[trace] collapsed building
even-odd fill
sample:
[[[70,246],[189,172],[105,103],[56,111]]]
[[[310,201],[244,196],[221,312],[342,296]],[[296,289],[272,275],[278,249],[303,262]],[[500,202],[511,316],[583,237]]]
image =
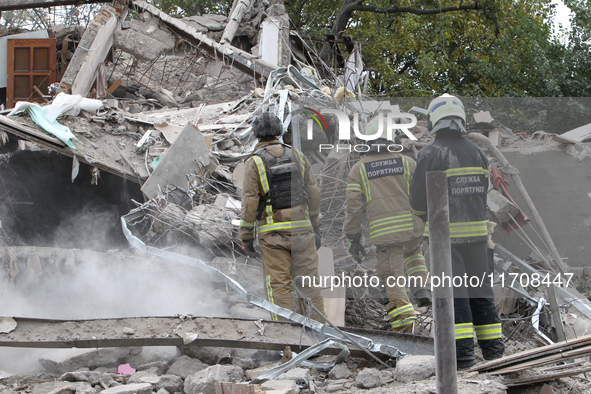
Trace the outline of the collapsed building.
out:
[[[322,79],[312,45],[290,29],[282,3],[236,2],[230,16],[204,15],[175,19],[142,0],[105,7],[84,31],[65,27],[49,33],[51,44],[6,40],[17,54],[41,47],[50,71],[60,64],[59,75],[36,84],[33,71],[7,74],[7,110],[0,117],[3,146],[1,175],[3,248],[3,310],[0,322],[0,363],[2,392],[146,392],[171,393],[296,392],[383,392],[434,392],[433,323],[429,309],[420,316],[420,332],[412,336],[390,333],[381,293],[376,288],[338,288],[324,291],[333,327],[317,325],[274,307],[264,300],[260,261],[242,255],[237,236],[244,159],[251,153],[255,142],[250,126],[255,116],[270,109],[285,120],[285,141],[301,149],[310,160],[321,190],[323,247],[320,251],[321,275],[345,273],[355,276],[375,275],[375,254],[360,264],[348,255],[343,232],[346,175],[360,155],[351,142],[340,140],[337,117],[326,116],[326,128],[318,127],[298,108],[329,108],[363,120],[379,111],[412,111],[406,100],[378,101],[365,97],[360,46],[348,41],[349,56],[340,75]],[[481,364],[459,376],[459,391],[501,393],[548,380],[547,390],[585,392],[591,305],[573,285],[575,279],[584,293],[590,275],[585,250],[589,224],[589,150],[586,126],[561,135],[538,133],[537,140],[506,128],[486,112],[477,112],[470,127],[472,137],[486,150],[497,169],[489,195],[490,219],[498,224],[495,232],[498,306],[503,316],[507,355],[502,362]],[[35,357],[34,367],[11,367],[30,348],[101,348],[75,355]],[[402,139],[406,154],[412,156],[431,139],[424,121],[409,130],[418,140]],[[266,309],[285,317],[293,323],[268,322]],[[533,275],[550,279],[545,286],[529,283]],[[498,284],[499,277],[520,279],[509,284]],[[17,101],[44,104],[16,106]],[[46,371],[19,375],[41,367]],[[17,80],[29,80],[26,90]],[[333,148],[319,151],[319,143]],[[44,93],[53,85],[53,95]]]

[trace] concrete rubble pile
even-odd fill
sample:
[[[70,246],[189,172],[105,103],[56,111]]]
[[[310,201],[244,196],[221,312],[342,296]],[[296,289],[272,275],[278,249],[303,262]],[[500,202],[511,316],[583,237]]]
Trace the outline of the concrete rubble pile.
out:
[[[248,383],[281,362],[273,353],[263,351],[229,350],[213,348],[202,348],[210,353],[206,363],[195,357],[159,351],[149,353],[139,348],[112,348],[80,352],[76,355],[59,359],[45,358],[39,360],[45,371],[10,376],[3,371],[0,380],[0,392],[7,394],[25,391],[36,393],[138,393],[182,393],[193,394],[227,392],[221,390],[242,388],[241,392],[286,394],[299,393],[320,393],[351,392],[376,393],[394,390],[401,393],[434,392],[435,384],[434,375],[435,369],[433,356],[414,356],[406,358],[394,368],[380,370],[367,365],[367,360],[353,358],[334,367],[330,371],[322,372],[300,367],[296,367],[272,380],[257,384]],[[462,373],[459,379],[459,392],[467,394],[472,390],[493,394],[506,392],[499,378],[478,376],[474,373]],[[211,354],[216,354],[221,362],[216,363]]]
[[[104,172],[132,181],[144,199],[134,200],[135,207],[125,212],[130,233],[147,247],[135,254],[147,258],[147,249],[198,257],[241,286],[249,295],[264,296],[260,260],[244,256],[237,234],[240,223],[240,197],[244,163],[256,144],[251,125],[255,117],[268,109],[286,119],[284,141],[302,149],[311,162],[321,190],[322,201],[320,222],[325,246],[333,250],[335,275],[375,275],[375,253],[369,253],[362,265],[349,256],[344,232],[346,175],[361,155],[353,149],[318,150],[319,144],[337,144],[337,118],[326,115],[326,130],[312,123],[310,140],[294,124],[305,125],[307,118],[297,108],[319,107],[358,114],[362,125],[379,110],[401,111],[404,106],[370,100],[361,94],[360,82],[352,92],[335,79],[320,79],[318,71],[302,63],[306,57],[294,52],[296,67],[290,63],[287,49],[279,45],[274,64],[264,59],[266,36],[260,33],[267,19],[283,27],[289,24],[281,4],[252,1],[245,12],[237,2],[230,17],[203,15],[176,20],[143,1],[134,1],[132,6],[138,17],[126,22],[127,6],[107,7],[80,38],[66,28],[60,37],[63,43],[73,39],[98,50],[90,54],[79,51],[66,56],[72,61],[57,89],[66,94],[101,97],[101,109],[58,118],[59,123],[73,131],[75,149],[46,134],[28,114],[0,117],[1,140],[19,139],[20,149],[36,152],[51,150],[72,159],[72,183],[79,175],[80,167],[91,172],[93,185],[98,185]],[[583,131],[561,136],[538,132],[535,139],[513,132],[482,111],[468,127],[473,139],[485,149],[497,171],[488,193],[489,220],[497,224],[490,241],[497,244],[495,293],[502,317],[508,357],[591,334],[591,303],[565,280],[575,279],[582,292],[591,288],[591,273],[585,265],[584,235],[557,237],[556,223],[539,221],[533,201],[547,209],[549,194],[541,191],[523,160],[524,152],[567,159],[583,167],[581,178],[587,177],[591,143],[584,142]],[[250,351],[236,349],[187,347],[167,355],[148,355],[139,348],[99,349],[63,360],[40,359],[45,372],[11,376],[0,370],[0,393],[155,393],[307,393],[358,392],[435,393],[434,357],[421,355],[402,357],[387,369],[368,359],[352,357],[325,372],[301,365],[259,385],[249,383],[270,368],[290,359],[290,352]],[[70,250],[27,250],[5,247],[2,279],[14,286],[37,284],[47,270],[75,271],[78,253]],[[540,362],[544,368],[497,373],[494,368],[459,372],[459,392],[506,393],[508,387],[540,382],[559,359]],[[378,330],[389,329],[382,292],[377,288],[347,288],[345,320],[347,326]],[[556,375],[549,374],[550,392],[585,393],[585,379],[572,377],[591,370],[583,358],[591,354],[586,348],[570,357],[576,362]],[[410,129],[417,141],[402,137],[405,154],[412,157],[432,139],[425,120]],[[230,317],[255,318],[253,304],[229,301]],[[433,336],[432,312],[425,308],[419,317],[419,336]],[[570,213],[578,228],[589,231],[591,217]],[[232,292],[219,276],[215,278],[216,294]],[[107,57],[106,68],[96,67],[98,77],[86,71],[90,64],[102,63]],[[532,197],[506,185],[520,184],[522,178]],[[571,199],[571,205],[583,206],[587,191]],[[535,224],[542,246],[525,232]],[[334,360],[333,356],[322,355],[314,361]],[[128,255],[112,253],[124,262]],[[285,35],[288,29],[279,29],[277,34]],[[497,148],[510,159],[498,156]],[[117,49],[109,55],[111,44]]]

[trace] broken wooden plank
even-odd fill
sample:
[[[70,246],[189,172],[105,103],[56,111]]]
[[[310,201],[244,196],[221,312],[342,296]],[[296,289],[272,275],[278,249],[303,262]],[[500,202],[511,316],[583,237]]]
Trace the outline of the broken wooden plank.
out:
[[[278,66],[269,63],[245,51],[227,44],[221,44],[213,40],[181,20],[171,17],[154,6],[142,0],[134,0],[133,5],[141,10],[150,12],[154,16],[158,18],[168,26],[172,30],[188,41],[212,55],[215,59],[223,61],[249,75],[251,75],[256,79],[267,78],[272,71],[276,70]]]
[[[23,9],[38,8],[44,8],[56,6],[79,5],[87,4],[104,3],[110,3],[110,1],[98,0],[0,0],[0,11],[6,11]]]
[[[123,80],[119,79],[113,83],[107,90],[107,93],[112,94],[122,83],[122,81]]]
[[[491,371],[488,373],[499,375],[517,372],[553,363],[586,356],[591,354],[591,345],[568,351],[560,352],[556,354],[550,355],[526,362],[517,364],[513,366]]]
[[[537,383],[553,380],[565,377],[573,376],[585,373],[591,371],[591,365],[590,367],[580,368],[577,369],[564,371],[552,374],[547,374],[535,376],[529,376],[522,379],[512,381],[504,384],[507,387],[512,387]]]
[[[532,349],[495,360],[476,366],[471,369],[472,371],[485,372],[496,370],[525,362],[531,360],[579,348],[586,347],[591,345],[591,335],[587,335],[576,339],[569,340],[538,348]]]

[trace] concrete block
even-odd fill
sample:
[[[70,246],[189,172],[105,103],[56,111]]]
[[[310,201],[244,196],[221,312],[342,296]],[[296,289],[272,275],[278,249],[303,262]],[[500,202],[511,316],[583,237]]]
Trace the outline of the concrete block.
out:
[[[81,367],[94,368],[123,361],[132,356],[140,353],[143,349],[139,348],[102,348],[95,350],[91,350],[64,360],[58,361],[50,359],[39,359],[39,362],[47,371],[59,374],[63,374],[67,372],[79,370]]]
[[[169,367],[169,363],[168,362],[163,360],[159,360],[159,361],[150,362],[145,364],[139,365],[136,369],[137,371],[141,371],[148,370],[152,368],[156,368],[156,375],[160,375],[164,374]]]
[[[68,372],[62,375],[59,379],[60,381],[77,382],[86,382],[93,386],[100,383],[100,380],[102,376],[102,372],[92,371],[75,371],[73,372]]]
[[[190,223],[191,225],[187,230],[195,236],[200,244],[207,248],[211,248],[217,246],[231,246],[232,242],[231,224],[232,220],[240,219],[234,211],[209,204],[211,205],[199,205],[192,209],[185,217],[185,223]]]
[[[493,119],[489,111],[481,111],[483,112],[474,113],[473,116],[475,122],[480,123],[490,123],[494,120]]]
[[[152,394],[152,385],[148,383],[135,383],[131,384],[123,385],[106,389],[100,392],[103,394]]]
[[[351,372],[345,363],[341,363],[334,366],[331,370],[328,375],[329,379],[339,380],[340,379],[346,379],[350,377],[351,376]]]
[[[430,356],[423,355],[419,356],[412,356],[404,358],[398,361],[396,367],[396,380],[400,382],[407,383],[413,381],[423,380],[427,379],[435,374],[435,356]]]
[[[368,389],[378,387],[382,384],[382,379],[380,371],[372,368],[366,368],[359,372],[356,381],[356,385],[360,388]]]
[[[116,31],[113,38],[113,43],[115,47],[133,55],[137,58],[143,61],[152,61],[160,56],[164,52],[173,50],[175,46],[175,38],[167,29],[163,27],[156,18],[152,18],[146,22],[139,20],[132,21],[131,29]]]
[[[198,359],[205,363],[210,365],[214,365],[222,363],[228,363],[231,358],[231,349],[223,347],[206,347],[190,346],[186,347],[181,347],[180,352],[190,357]]]
[[[62,381],[56,381],[54,382],[47,382],[38,384],[34,384],[27,390],[29,394],[45,394],[49,393],[54,390],[58,390],[66,385],[71,386],[64,393],[87,394],[96,394],[96,390],[89,384],[85,382],[78,382],[66,383]],[[137,394],[149,394],[149,392],[143,392]],[[7,390],[4,392],[9,392],[12,390]]]
[[[71,89],[71,94],[78,94],[85,96],[89,92],[94,80],[95,72],[99,64],[103,63],[113,43],[113,34],[116,30],[119,22],[117,16],[119,13],[115,8],[108,6],[102,9],[88,26],[73,57],[70,61],[65,73],[60,82],[60,91],[67,92]]]
[[[246,370],[245,372],[245,376],[247,380],[251,380],[255,379],[260,375],[275,367],[277,365],[266,365],[268,366],[261,367],[254,369]]]
[[[244,371],[239,367],[227,365],[215,365],[198,372],[185,379],[184,388],[185,394],[211,393],[215,393],[215,383],[236,383],[244,378]]]
[[[182,392],[184,388],[184,382],[181,377],[174,374],[168,374],[159,376],[157,381],[153,383],[155,390],[165,389],[170,393]]]
[[[191,173],[194,169],[194,161],[200,162],[204,165],[209,165],[209,153],[202,133],[190,125],[186,125],[181,133],[164,155],[158,166],[141,188],[142,192],[149,198],[153,198],[157,196],[158,192],[158,185],[164,187],[167,185],[176,185],[184,190],[188,190],[189,184],[186,175]]]
[[[195,358],[184,355],[176,360],[170,367],[167,372],[169,374],[174,374],[179,376],[184,379],[191,375],[195,374],[197,372],[208,368],[208,365]]]
[[[291,380],[279,380],[275,379],[266,382],[260,385],[261,389],[267,391],[267,393],[271,390],[278,390],[280,393],[289,392],[292,390],[297,394],[299,394],[300,390],[298,386],[295,381]]]
[[[280,380],[294,380],[299,387],[307,387],[309,383],[310,379],[310,370],[303,368],[293,368],[288,371],[280,375],[275,379]]]

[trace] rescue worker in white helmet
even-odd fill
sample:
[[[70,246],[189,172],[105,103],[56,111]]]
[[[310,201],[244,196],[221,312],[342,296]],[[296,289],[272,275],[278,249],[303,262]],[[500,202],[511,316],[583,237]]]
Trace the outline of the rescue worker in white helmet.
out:
[[[350,251],[359,261],[365,253],[361,240],[363,216],[366,216],[370,239],[376,247],[377,255],[377,272],[381,282],[385,287],[388,300],[387,309],[393,331],[409,333],[415,332],[416,313],[407,295],[406,288],[397,286],[397,279],[407,274],[409,281],[404,283],[416,282],[418,290],[413,296],[418,299],[419,306],[430,306],[430,291],[424,288],[427,284],[428,273],[422,251],[423,222],[412,213],[409,201],[409,186],[416,164],[413,159],[400,153],[402,149],[399,137],[395,134],[388,135],[383,117],[378,115],[368,123],[365,129],[365,135],[377,135],[380,131],[380,122],[382,130],[380,137],[372,141],[368,153],[349,171],[346,193],[347,205],[345,231],[350,243]]]
[[[254,247],[255,227],[257,231],[262,256],[265,292],[269,301],[287,309],[294,310],[291,291],[292,279],[305,296],[311,299],[315,307],[326,315],[320,287],[302,286],[303,279],[298,277],[318,278],[318,259],[317,250],[320,246],[320,236],[318,230],[318,218],[320,210],[320,195],[309,160],[300,152],[280,142],[278,138],[282,134],[283,126],[279,118],[271,113],[267,112],[254,119],[253,130],[255,135],[259,140],[252,155],[245,161],[245,171],[242,189],[241,225],[239,235],[243,242],[243,249],[248,256],[257,255]],[[302,298],[297,297],[301,313],[310,315],[314,320],[324,323],[324,316],[314,311],[308,311]],[[272,320],[278,320],[278,316],[272,313]]]
[[[478,146],[466,139],[466,117],[464,107],[460,99],[447,93],[431,101],[428,110],[430,132],[435,135],[435,141],[420,150],[417,160],[417,166],[410,186],[410,200],[413,211],[423,219],[427,219],[426,172],[431,171],[441,171],[447,174],[448,185],[450,230],[452,253],[452,273],[454,277],[478,277],[480,281],[478,286],[470,286],[471,280],[466,287],[454,287],[454,300],[456,347],[456,356],[458,369],[465,369],[475,364],[474,345],[473,337],[475,333],[484,359],[491,360],[504,356],[501,321],[495,302],[489,276],[493,271],[493,260],[487,245],[487,217],[486,212],[489,170],[487,157]],[[425,228],[425,237],[429,235],[429,223]]]

